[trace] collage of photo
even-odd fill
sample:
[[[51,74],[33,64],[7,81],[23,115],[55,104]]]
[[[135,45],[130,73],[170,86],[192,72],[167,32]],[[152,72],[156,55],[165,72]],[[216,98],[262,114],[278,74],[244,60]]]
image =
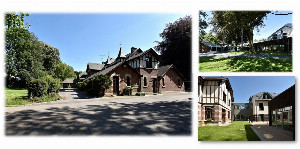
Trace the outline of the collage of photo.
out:
[[[237,142],[253,141],[257,142],[262,141],[287,141],[295,146],[297,132],[296,125],[296,72],[294,36],[295,9],[287,10],[253,10],[235,9],[231,10],[197,9],[197,12],[174,12],[158,13],[154,12],[130,13],[100,11],[89,13],[68,12],[6,11],[2,12],[4,40],[3,45],[3,76],[1,92],[3,99],[3,137],[7,146],[17,147],[30,141],[29,146],[39,147],[34,143],[53,149],[52,145],[72,141],[77,148],[86,148],[75,143],[92,144],[102,148],[184,148],[188,148],[232,146],[224,142],[241,145]],[[49,147],[43,143],[49,141]]]

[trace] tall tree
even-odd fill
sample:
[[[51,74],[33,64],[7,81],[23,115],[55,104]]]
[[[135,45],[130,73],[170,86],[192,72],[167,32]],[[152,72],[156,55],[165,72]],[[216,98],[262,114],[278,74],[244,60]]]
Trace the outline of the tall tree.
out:
[[[163,40],[160,42],[158,42],[158,44],[155,48],[155,50],[161,53],[161,63],[159,64],[163,65],[174,64],[179,71],[183,74],[187,81],[191,81],[191,66],[192,68],[191,59],[191,27],[192,21],[191,16],[185,16],[187,17],[181,18],[172,23],[167,24],[166,27],[160,35],[160,36]]]
[[[250,46],[249,45],[250,51],[253,51],[253,34],[255,27],[259,32],[259,27],[263,26],[264,25],[263,21],[266,16],[271,11],[216,11],[214,12],[213,13],[213,18],[211,22],[211,23],[214,27],[214,31],[217,33],[218,37],[223,38],[223,40],[228,42],[230,41],[241,42],[242,45],[244,40],[243,39],[248,38]]]
[[[206,12],[200,11],[199,14],[199,30],[200,40],[201,42],[203,38],[200,37],[202,37],[206,34],[204,30],[205,29],[208,27],[208,23],[207,23],[206,19],[208,15],[207,16]]]
[[[59,81],[63,81],[67,78],[76,78],[76,73],[75,75],[73,67],[70,66],[65,63],[61,62],[54,68],[54,78],[57,78],[61,80]]]

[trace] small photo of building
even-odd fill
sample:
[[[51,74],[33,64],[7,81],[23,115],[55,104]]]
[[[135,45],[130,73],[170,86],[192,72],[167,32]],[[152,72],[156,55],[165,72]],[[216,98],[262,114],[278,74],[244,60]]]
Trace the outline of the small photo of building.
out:
[[[291,76],[210,76],[198,76],[198,140],[202,141],[295,141],[295,77]]]

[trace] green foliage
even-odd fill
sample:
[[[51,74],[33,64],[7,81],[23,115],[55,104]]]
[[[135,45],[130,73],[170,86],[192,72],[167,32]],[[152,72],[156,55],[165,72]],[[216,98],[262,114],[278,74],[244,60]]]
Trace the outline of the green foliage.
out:
[[[70,66],[65,63],[60,62],[58,65],[56,65],[53,72],[54,78],[58,78],[62,81],[66,79],[67,78],[76,78],[76,73],[75,75],[73,67]]]
[[[292,70],[292,59],[279,59],[257,58],[250,58],[228,57],[199,57],[199,71],[202,72],[291,72]]]
[[[47,95],[48,86],[47,82],[43,79],[34,79],[30,81],[27,87],[28,91],[28,97],[42,97],[46,95]]]
[[[162,37],[162,42],[157,42],[158,44],[159,45],[155,46],[155,50],[161,53],[161,59],[160,63],[161,65],[165,65],[174,64],[178,70],[182,73],[186,80],[190,80],[191,78],[191,45],[191,35],[192,37],[191,28],[192,20],[191,16],[187,16],[183,18],[181,18],[172,23],[167,24],[166,27],[160,35],[161,39]]]
[[[202,37],[200,36],[204,36],[202,35],[206,34],[204,30],[205,29],[208,27],[208,22],[206,20],[207,14],[205,12],[201,11],[199,13],[199,29],[200,41],[204,40],[200,38]]]
[[[145,93],[143,92],[138,92],[134,95],[139,96],[145,96]]]
[[[123,95],[132,95],[132,92],[133,88],[129,87],[124,87],[123,90]]]
[[[46,102],[59,100],[59,97],[57,93],[53,93],[47,96],[39,97],[28,98],[28,91],[25,89],[10,89],[6,88],[5,91],[5,105],[8,106],[24,105],[31,104],[35,102],[37,103],[42,102]]]
[[[201,40],[202,38],[201,42],[206,42],[218,44],[222,42],[216,37],[216,36],[211,33],[213,32],[209,32],[209,34],[205,34],[207,33],[202,34]]]
[[[58,79],[56,79],[49,75],[48,75],[43,78],[42,79],[46,81],[48,85],[47,92],[48,96],[49,95],[52,93],[58,93],[58,92],[60,88],[60,80]]]
[[[112,82],[108,76],[101,74],[99,75],[97,75],[93,78],[87,81],[86,82],[87,85],[85,87],[87,92],[90,94],[94,95],[98,97],[103,97],[105,94],[105,90],[109,89],[112,84]]]
[[[214,28],[213,27],[214,32],[216,32],[218,38],[230,44],[233,40],[237,43],[244,43],[244,41],[249,41],[250,47],[250,51],[252,51],[253,43],[253,32],[255,28],[259,31],[259,27],[263,26],[264,24],[263,20],[270,11],[214,11],[212,20],[210,23],[212,24]]]
[[[85,82],[78,82],[76,85],[79,90],[84,90],[84,86],[85,88],[84,83]]]

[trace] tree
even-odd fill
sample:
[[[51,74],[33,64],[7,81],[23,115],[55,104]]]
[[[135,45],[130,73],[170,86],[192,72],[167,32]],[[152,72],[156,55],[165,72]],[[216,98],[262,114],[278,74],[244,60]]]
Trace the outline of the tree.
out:
[[[204,30],[205,29],[208,27],[208,22],[207,24],[206,19],[207,15],[206,12],[200,11],[199,14],[199,30],[200,40],[201,42],[203,38],[200,37],[202,37],[206,34]]]
[[[253,33],[255,28],[256,28],[258,32],[260,27],[264,25],[263,21],[266,16],[271,11],[216,11],[214,12],[213,13],[213,18],[211,22],[211,23],[214,27],[214,31],[217,33],[218,37],[223,38],[224,41],[234,41],[238,42],[240,40],[242,45],[243,44],[244,38],[248,38],[249,42],[249,49],[252,53],[253,49]],[[236,34],[239,33],[241,34]]]
[[[65,63],[61,62],[59,64],[55,66],[54,71],[54,78],[57,78],[61,80],[59,81],[63,81],[67,78],[76,78],[76,73],[75,75],[73,67],[70,66]]]
[[[252,96],[250,96],[248,100],[250,104],[251,102],[252,104]]]
[[[190,81],[191,79],[191,66],[192,68],[191,59],[191,27],[192,21],[191,16],[187,16],[183,18],[181,18],[172,23],[167,24],[166,27],[160,35],[160,36],[163,40],[161,42],[157,42],[158,44],[159,45],[155,46],[155,50],[161,53],[161,60],[160,65],[165,65],[174,64],[177,69],[182,73],[186,80]],[[188,87],[188,85],[185,86]]]
[[[87,80],[83,83],[87,85],[84,85],[84,86],[88,92],[90,94],[94,95],[98,97],[103,97],[105,94],[105,90],[109,89],[112,84],[112,82],[109,77],[110,76],[108,76],[101,74],[99,75],[97,75],[93,78],[89,80]]]

